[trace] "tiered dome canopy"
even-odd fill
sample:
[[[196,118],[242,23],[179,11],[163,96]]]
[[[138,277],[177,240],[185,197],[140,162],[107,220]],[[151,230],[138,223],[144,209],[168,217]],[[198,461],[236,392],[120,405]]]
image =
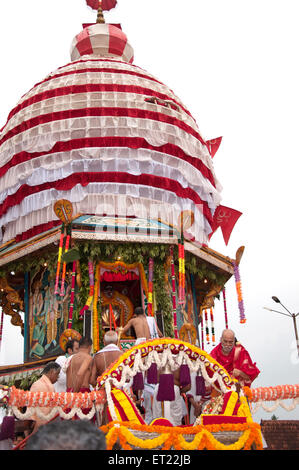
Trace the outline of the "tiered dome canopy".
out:
[[[72,202],[74,214],[88,214],[130,216],[157,218],[176,225],[181,210],[190,210],[194,213],[195,221],[190,231],[198,242],[206,242],[212,221],[213,214],[220,201],[220,187],[215,177],[211,156],[193,118],[178,97],[166,86],[151,75],[133,64],[133,51],[120,27],[104,24],[97,24],[85,27],[72,43],[71,54],[72,62],[56,70],[30,90],[10,113],[6,124],[0,134],[0,226],[5,228],[1,236],[4,243],[21,235],[25,238],[44,229],[57,219],[52,208],[57,200],[66,199]]]

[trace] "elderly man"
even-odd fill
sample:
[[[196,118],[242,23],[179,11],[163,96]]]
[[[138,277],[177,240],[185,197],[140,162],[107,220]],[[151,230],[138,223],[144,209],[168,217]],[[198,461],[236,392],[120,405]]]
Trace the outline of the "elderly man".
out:
[[[33,383],[30,389],[31,392],[55,392],[54,384],[55,384],[58,378],[61,368],[59,364],[55,362],[49,362],[45,367],[43,371],[40,379]],[[32,415],[31,419],[36,422],[34,427],[33,432],[36,432],[41,425],[46,424],[49,420],[43,419],[36,415]],[[40,409],[45,416],[50,413],[51,409],[52,408],[42,407]]]
[[[245,385],[250,387],[252,383],[261,371],[256,367],[256,363],[253,363],[249,354],[245,348],[235,340],[235,335],[233,331],[229,329],[225,329],[222,333],[219,345],[218,345],[211,351],[210,356],[214,358],[221,365],[226,369],[229,374],[238,380],[241,386]]]
[[[104,343],[104,347],[94,355],[91,372],[90,383],[94,387],[96,384],[97,378],[102,375],[105,370],[122,355],[122,352],[117,345],[118,341],[118,336],[117,332],[113,331],[107,331],[105,334],[103,339]]]

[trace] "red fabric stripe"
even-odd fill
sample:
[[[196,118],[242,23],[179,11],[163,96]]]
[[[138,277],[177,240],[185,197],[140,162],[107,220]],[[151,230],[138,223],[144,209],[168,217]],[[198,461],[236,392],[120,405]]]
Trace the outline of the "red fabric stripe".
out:
[[[41,92],[25,100],[16,106],[10,113],[7,122],[15,115],[22,110],[32,105],[54,97],[70,95],[82,93],[103,92],[116,92],[127,93],[142,94],[147,96],[156,97],[165,100],[169,100],[181,107],[186,112],[177,102],[167,95],[151,89],[149,88],[141,87],[133,85],[123,85],[113,83],[109,84],[88,84],[74,85],[52,89]]]
[[[26,240],[49,230],[60,225],[61,225],[61,220],[56,220],[58,221],[53,221],[46,223],[33,227],[25,232],[15,237],[16,243]]]
[[[118,55],[122,56],[124,50],[128,41],[126,36],[120,29],[116,28],[110,24],[108,25],[109,31],[109,53]]]
[[[90,39],[89,32],[88,28],[84,28],[76,37],[77,43],[76,42],[76,47],[80,55],[91,54],[93,51],[92,45]]]
[[[99,108],[88,108],[68,110],[50,113],[38,116],[23,122],[6,133],[0,141],[0,146],[9,139],[18,134],[36,126],[55,121],[83,117],[100,117],[104,116],[123,117],[130,117],[142,119],[147,119],[171,124],[194,136],[196,138],[204,145],[206,145],[199,133],[197,132],[190,126],[176,118],[156,112],[152,111],[130,108],[120,108],[103,107]]]
[[[16,193],[7,197],[0,206],[0,216],[4,215],[10,207],[20,204],[24,198],[32,194],[36,194],[47,189],[54,189],[66,191],[71,189],[78,184],[85,186],[92,182],[115,182],[136,185],[136,184],[158,188],[162,188],[174,193],[179,197],[189,199],[199,205],[204,215],[212,226],[213,219],[210,210],[206,202],[202,201],[198,194],[190,188],[184,188],[176,181],[170,179],[152,175],[142,174],[137,176],[122,172],[103,172],[93,173],[88,172],[84,173],[75,173],[66,178],[57,181],[44,183],[34,186],[22,185]]]
[[[200,171],[205,178],[209,180],[215,188],[215,181],[211,170],[198,158],[189,156],[180,148],[172,144],[167,144],[157,147],[150,145],[145,139],[136,137],[95,137],[93,138],[76,139],[64,142],[57,142],[50,151],[30,153],[23,151],[13,156],[12,159],[0,168],[0,178],[11,168],[27,161],[54,153],[65,152],[78,149],[96,147],[126,147],[134,149],[144,148],[145,149],[155,150],[178,158],[187,162]]]

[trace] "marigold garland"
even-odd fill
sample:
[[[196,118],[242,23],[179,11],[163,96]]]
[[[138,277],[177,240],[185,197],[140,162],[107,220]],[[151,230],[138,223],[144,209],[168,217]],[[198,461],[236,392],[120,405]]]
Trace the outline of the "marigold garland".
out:
[[[58,257],[56,274],[55,287],[55,295],[58,295],[59,293],[59,288],[58,290],[59,282],[59,278],[61,265],[61,261],[63,248],[64,234],[65,228],[64,224],[62,224],[61,229],[60,240],[59,244]]]
[[[83,308],[80,310],[79,315],[79,319],[82,320],[83,320],[85,311],[90,309],[90,306],[93,300],[94,294],[94,280],[93,263],[90,259],[88,262],[89,277],[89,281],[90,285],[89,294],[85,304]]]
[[[129,422],[112,422],[107,425],[100,428],[106,435],[107,450],[111,450],[118,437],[121,445],[123,441],[125,444],[124,450],[129,447],[128,444],[144,449],[152,449],[163,446],[161,450],[168,450],[172,447],[176,450],[198,450],[202,449],[215,450],[231,450],[250,449],[254,443],[257,449],[262,449],[262,444],[260,426],[256,423],[234,424],[220,424],[214,425],[182,427],[175,427],[140,425]],[[213,433],[222,432],[226,431],[241,432],[242,434],[235,443],[227,445],[220,443],[213,435]],[[158,437],[143,439],[137,437],[130,431],[141,431],[154,434],[159,433]],[[186,441],[183,435],[194,435],[194,439],[190,442]]]
[[[98,306],[98,300],[100,284],[100,268],[99,263],[96,268],[95,281],[94,291],[93,306],[93,319],[92,323],[93,333],[93,351],[96,352],[100,349],[99,330]]]
[[[175,338],[178,338],[177,316],[176,295],[175,273],[175,269],[173,253],[173,247],[172,245],[170,249],[171,263],[171,273],[172,293],[172,306],[173,316],[174,334]]]
[[[246,322],[244,304],[242,292],[242,289],[240,276],[239,269],[238,265],[235,263],[233,264],[234,272],[235,282],[237,294],[239,311],[240,315],[240,323],[244,323]]]
[[[147,309],[147,313],[149,316],[153,316],[153,272],[154,262],[152,258],[150,258],[149,260],[149,264],[148,283],[148,298]]]

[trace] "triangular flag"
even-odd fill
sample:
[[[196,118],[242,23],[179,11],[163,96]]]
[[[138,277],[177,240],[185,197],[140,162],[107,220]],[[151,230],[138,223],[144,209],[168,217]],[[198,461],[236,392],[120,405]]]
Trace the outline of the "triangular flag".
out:
[[[210,153],[212,159],[218,150],[222,140],[222,137],[219,137],[208,141],[206,141],[206,144]]]
[[[213,225],[211,234],[209,236],[209,240],[213,234],[218,229],[216,228],[221,227],[222,232],[225,243],[227,245],[231,234],[234,227],[237,221],[242,214],[242,213],[234,209],[225,206],[219,205],[216,210],[214,214],[213,221]]]

